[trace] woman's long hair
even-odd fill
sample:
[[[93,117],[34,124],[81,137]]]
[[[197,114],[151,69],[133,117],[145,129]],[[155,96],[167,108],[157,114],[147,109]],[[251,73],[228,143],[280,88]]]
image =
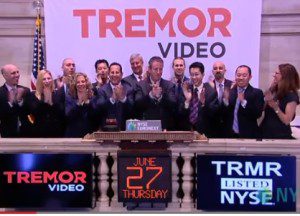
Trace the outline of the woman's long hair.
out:
[[[78,72],[74,74],[71,80],[70,85],[70,90],[69,92],[71,96],[75,99],[77,99],[78,98],[77,93],[77,88],[76,83],[77,85],[77,79],[79,76],[83,76],[85,78],[86,84],[86,88],[88,92],[92,92],[92,86],[91,82],[90,82],[88,77],[85,73],[79,72]]]
[[[299,75],[296,69],[293,65],[287,63],[285,64],[280,64],[278,67],[282,77],[282,79],[272,88],[271,89],[272,92],[276,93],[276,96],[279,100],[286,96],[289,92],[292,92],[297,93],[300,87]]]
[[[52,80],[50,84],[50,89],[52,93],[54,90],[54,83],[52,75],[50,71],[46,69],[44,69],[38,72],[38,74],[36,84],[36,88],[35,95],[40,101],[43,97],[43,91],[44,87],[43,80],[45,74],[49,74],[51,76]]]

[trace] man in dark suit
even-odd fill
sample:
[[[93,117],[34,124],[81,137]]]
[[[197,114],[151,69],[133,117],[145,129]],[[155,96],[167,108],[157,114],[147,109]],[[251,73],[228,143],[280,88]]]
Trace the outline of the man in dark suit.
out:
[[[183,84],[183,88],[184,100],[181,100],[179,106],[179,112],[185,116],[185,124],[189,125],[190,129],[195,130],[202,134],[204,134],[209,138],[215,129],[211,126],[211,119],[214,115],[218,107],[217,94],[213,87],[208,83],[203,83],[204,71],[204,65],[200,62],[194,62],[189,66],[189,70],[191,82],[192,83],[186,82]]]
[[[59,112],[60,118],[60,123],[61,127],[59,132],[60,136],[64,137],[66,126],[66,114],[65,110],[66,104],[66,97],[69,95],[69,91],[70,81],[71,83],[76,72],[76,65],[73,59],[71,58],[65,58],[62,62],[62,66],[61,68],[63,72],[63,76],[55,80],[56,91],[55,92],[53,100],[54,105]]]
[[[131,85],[131,86],[135,91],[138,82],[142,80],[143,78],[143,62],[144,64],[143,57],[139,54],[132,54],[130,57],[130,62],[131,68],[133,73],[130,75],[123,78],[123,82],[124,81]]]
[[[261,116],[263,109],[264,103],[264,99],[263,92],[259,89],[252,87],[249,83],[251,77],[251,68],[246,65],[241,65],[236,69],[235,76],[236,85],[228,92],[224,91],[224,104],[226,109],[227,125],[227,132],[230,137],[237,138],[258,138],[260,137],[258,125],[256,120]]]
[[[116,119],[117,125],[120,130],[125,130],[126,121],[129,117],[132,111],[133,103],[134,103],[133,96],[133,90],[130,85],[122,80],[123,73],[122,71],[122,67],[119,63],[113,62],[109,67],[109,83],[105,84],[98,90],[98,94],[93,101],[93,107],[96,113],[101,113],[102,117],[101,116],[102,122],[101,124],[103,128],[106,124],[107,119]]]
[[[225,122],[224,116],[225,116],[223,103],[223,99],[224,91],[229,91],[233,85],[232,81],[225,78],[226,68],[224,63],[220,61],[218,61],[213,64],[212,72],[214,76],[214,80],[211,82],[209,82],[213,88],[214,88],[217,93],[217,95],[219,103],[219,107],[217,111],[211,120],[212,127],[214,128],[212,135],[212,137],[219,138],[224,138],[228,135],[226,135]]]
[[[96,78],[96,82],[92,83],[93,87],[94,96],[95,95],[97,95],[98,91],[98,89],[102,87],[105,84],[109,82],[108,74],[109,72],[109,64],[107,60],[103,59],[100,59],[95,62]]]
[[[143,58],[140,53],[139,55],[138,53],[136,54],[132,54],[130,57],[130,63],[133,74],[129,75],[122,79],[125,82],[129,85],[130,85],[134,92],[134,96],[137,89],[137,83],[144,79],[143,74],[143,68],[144,62]],[[132,115],[130,118],[135,119],[141,119],[142,117],[142,113],[138,111],[138,108],[137,110],[134,103],[134,105]]]
[[[174,83],[175,85],[175,95],[177,103],[177,105],[175,108],[175,117],[174,122],[175,126],[175,130],[182,131],[188,130],[191,128],[187,120],[186,122],[186,116],[182,115],[178,108],[179,106],[180,101],[184,101],[185,99],[183,94],[182,87],[183,83],[189,81],[189,78],[185,76],[185,71],[186,67],[184,58],[180,57],[177,57],[173,59],[172,68],[174,73],[174,77],[172,77],[170,81]]]
[[[143,119],[152,120],[161,120],[163,129],[174,130],[174,114],[173,110],[176,105],[175,90],[175,86],[173,83],[162,78],[163,68],[163,59],[157,56],[153,56],[149,61],[148,71],[149,75],[148,79],[143,80],[138,83],[136,92],[135,97],[135,101],[137,110],[143,114]]]
[[[1,68],[1,72],[5,80],[5,84],[0,87],[0,129],[1,137],[9,137],[13,138],[20,137],[32,137],[32,126],[29,120],[28,116],[30,113],[30,108],[29,104],[31,95],[29,88],[19,85],[18,84],[20,76],[19,70],[17,66],[11,64],[7,64]]]
[[[76,65],[73,59],[71,58],[65,58],[62,63],[62,67],[61,68],[63,72],[63,76],[61,76],[54,80],[55,85],[55,89],[58,89],[64,86],[66,92],[66,86],[65,84],[68,79],[69,76],[73,76],[75,73],[76,69]]]

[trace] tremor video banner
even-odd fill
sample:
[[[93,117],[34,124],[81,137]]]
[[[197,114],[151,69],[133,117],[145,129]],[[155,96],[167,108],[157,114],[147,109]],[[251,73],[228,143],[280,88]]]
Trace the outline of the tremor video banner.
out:
[[[7,208],[43,208],[50,209],[73,208],[88,208],[92,206],[92,154],[39,154],[21,153],[19,154],[0,154],[0,206]]]

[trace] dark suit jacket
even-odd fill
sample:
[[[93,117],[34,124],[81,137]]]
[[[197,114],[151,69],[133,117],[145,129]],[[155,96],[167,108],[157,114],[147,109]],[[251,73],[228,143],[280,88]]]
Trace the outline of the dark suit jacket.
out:
[[[204,134],[208,137],[211,137],[214,132],[214,130],[213,125],[211,120],[212,120],[218,108],[217,92],[214,89],[209,83],[204,83],[203,86],[205,89],[205,102],[204,106],[201,105],[203,105],[199,100],[198,109],[198,118],[196,123],[194,127],[190,124],[189,119],[190,111],[190,107],[186,108],[184,107],[184,103],[185,99],[180,101],[179,106],[179,112],[186,117],[184,119],[185,123],[183,121],[182,124],[187,124],[189,125],[189,129],[196,129],[199,133]],[[191,90],[194,87],[190,86]]]
[[[87,134],[92,132],[92,104],[91,102],[87,104],[82,105],[78,105],[77,103],[77,99],[73,98],[68,93],[65,98],[66,102],[65,112],[66,114],[66,126],[65,137],[76,137],[80,138],[85,136]]]
[[[263,109],[264,103],[264,99],[263,92],[259,89],[252,87],[250,84],[244,92],[245,99],[247,103],[244,109],[240,103],[238,112],[239,134],[240,138],[260,138],[259,127],[258,129],[257,119],[261,116]],[[232,128],[234,116],[234,110],[236,102],[237,96],[237,88],[236,86],[230,90],[229,105],[224,107],[227,114],[226,116],[227,118],[226,122],[227,134],[230,136],[233,132]]]
[[[125,77],[122,81],[128,84],[133,90],[133,98],[135,101],[135,93],[137,90],[137,86],[139,82],[135,76],[133,75],[135,74],[131,74],[131,75]],[[130,118],[135,119],[140,119],[142,118],[142,114],[136,106],[136,104],[134,103],[132,111]]]
[[[55,110],[59,111],[58,112],[58,114],[60,125],[59,131],[60,129],[59,135],[60,137],[64,137],[65,136],[66,122],[66,114],[65,110],[66,104],[66,95],[65,90],[63,85],[62,87],[55,91],[53,98],[53,102]]]
[[[122,130],[125,130],[126,122],[126,121],[131,115],[134,102],[133,95],[133,89],[126,82],[122,81],[121,82],[126,92],[126,100],[123,104],[121,101],[117,101],[117,102],[113,104],[111,103],[110,98],[112,97],[113,91],[111,87],[110,83],[108,83],[104,85],[100,88],[98,93],[98,97],[93,100],[93,106],[95,111],[102,114],[101,123],[101,127],[105,126],[106,119],[116,119],[118,127]]]
[[[189,122],[186,118],[186,115],[181,112],[179,112],[180,103],[185,101],[185,98],[182,89],[180,91],[179,88],[178,84],[176,81],[174,77],[170,80],[170,81],[175,84],[175,93],[176,101],[177,105],[174,108],[175,117],[174,120],[175,130],[180,131],[186,131],[191,129]],[[183,82],[189,81],[190,79],[185,76],[183,78]]]
[[[225,117],[226,113],[224,111],[224,107],[223,100],[219,105],[218,109],[215,114],[211,119],[211,125],[214,129],[214,130],[211,135],[211,137],[218,138],[224,138],[228,137],[227,130],[226,132]],[[224,84],[224,89],[226,89],[230,90],[233,82],[231,80],[225,79]],[[215,81],[213,81],[213,85],[216,92],[217,92],[217,87],[216,89]]]
[[[0,87],[0,129],[1,137],[32,137],[32,124],[28,121],[28,116],[30,113],[30,108],[29,104],[31,95],[29,88],[22,86],[18,85],[17,88],[23,88],[24,90],[23,102],[22,106],[16,103],[11,108],[8,102],[8,96],[9,92],[5,84]]]
[[[138,83],[136,92],[135,97],[136,108],[139,112],[143,113],[143,119],[152,120],[161,120],[163,129],[174,130],[174,108],[176,105],[175,90],[175,86],[172,82],[162,79],[161,78],[160,85],[162,89],[162,99],[159,101],[150,97],[149,94],[152,89],[149,77],[147,80],[144,80]]]
[[[102,86],[98,86],[98,82],[94,82],[93,84],[92,82],[92,89],[95,97],[96,96],[97,96],[99,91],[97,91],[105,85],[103,84]],[[107,83],[104,84],[106,84],[110,82],[107,80]]]
[[[59,98],[57,98],[57,91],[52,92],[52,97],[53,105],[50,105],[42,100],[38,100],[38,99],[34,94],[36,93],[32,92],[32,100],[30,103],[31,108],[33,116],[34,116],[34,129],[33,136],[36,137],[63,137],[64,135],[64,128],[65,130],[64,124],[65,124],[64,120],[65,116],[64,114],[64,110],[62,111],[57,103],[59,100]]]
[[[136,90],[138,82],[139,82],[134,75],[135,74],[130,74],[132,75],[129,75],[123,78],[123,81],[127,83],[131,86],[134,91]]]

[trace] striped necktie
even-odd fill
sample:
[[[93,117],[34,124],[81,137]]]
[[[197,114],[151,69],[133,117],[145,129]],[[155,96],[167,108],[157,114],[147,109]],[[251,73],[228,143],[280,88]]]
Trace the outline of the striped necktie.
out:
[[[223,95],[224,92],[223,85],[221,82],[219,85],[219,96],[218,97],[219,103],[222,103]]]
[[[196,87],[193,91],[193,94],[192,99],[190,105],[190,112],[189,119],[191,124],[193,125],[197,122],[198,116],[198,107],[199,103],[198,90]]]

